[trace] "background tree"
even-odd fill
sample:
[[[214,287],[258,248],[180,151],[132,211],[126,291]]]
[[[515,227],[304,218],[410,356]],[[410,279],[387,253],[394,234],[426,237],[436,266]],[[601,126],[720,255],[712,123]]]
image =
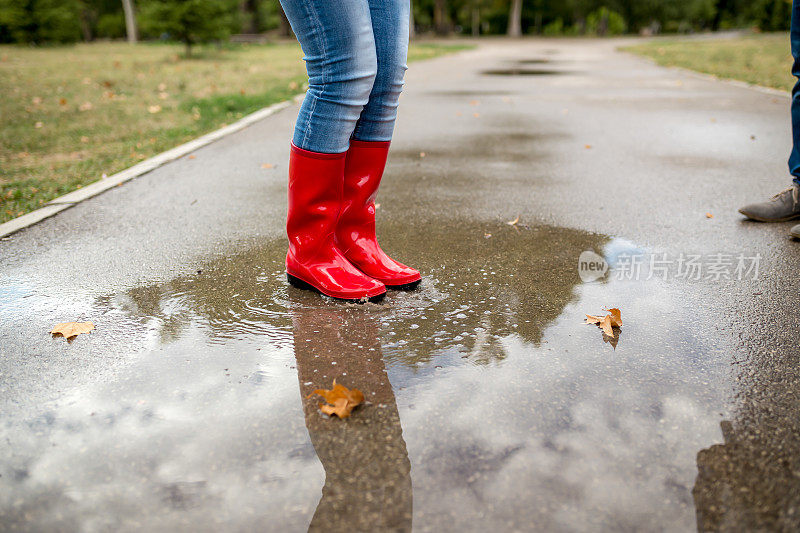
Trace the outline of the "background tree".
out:
[[[522,35],[522,14],[523,0],[511,0],[510,6],[507,35],[510,37],[518,37]]]
[[[122,0],[124,14],[125,18],[127,38],[129,43],[136,43],[138,39],[137,26],[133,3],[133,0]]]
[[[196,44],[222,40],[230,35],[232,14],[236,7],[231,1],[185,0],[149,0],[142,5],[141,15],[142,27],[152,34],[159,33],[167,37],[183,42],[186,47],[186,56],[191,57],[192,47]]]

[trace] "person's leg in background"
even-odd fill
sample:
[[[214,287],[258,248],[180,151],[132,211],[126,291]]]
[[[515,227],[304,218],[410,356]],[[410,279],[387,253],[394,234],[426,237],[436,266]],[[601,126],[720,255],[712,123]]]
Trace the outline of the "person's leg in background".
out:
[[[342,211],[337,225],[336,243],[350,261],[368,275],[383,282],[387,287],[406,289],[415,287],[422,280],[419,272],[392,259],[383,252],[377,242],[375,232],[375,200],[385,166],[394,128],[407,60],[409,36],[410,0],[368,0],[377,52],[377,74],[369,99],[355,127],[346,160]]]
[[[294,286],[316,290],[332,297],[352,300],[380,298],[385,292],[385,285],[361,272],[348,261],[334,243],[335,227],[341,208],[345,158],[351,136],[372,90],[377,70],[377,59],[370,11],[367,0],[280,0],[283,8],[304,52],[309,79],[309,87],[297,120],[291,149],[289,170],[287,232],[289,243],[286,264],[287,277]]]
[[[800,218],[800,0],[793,0],[790,37],[792,55],[794,59],[792,70],[793,75],[798,78],[792,92],[791,111],[793,145],[788,163],[790,172],[794,179],[790,187],[774,196],[769,201],[747,205],[739,209],[740,213],[751,219],[764,222],[781,222]],[[800,224],[790,229],[790,235],[796,238],[800,238]]]

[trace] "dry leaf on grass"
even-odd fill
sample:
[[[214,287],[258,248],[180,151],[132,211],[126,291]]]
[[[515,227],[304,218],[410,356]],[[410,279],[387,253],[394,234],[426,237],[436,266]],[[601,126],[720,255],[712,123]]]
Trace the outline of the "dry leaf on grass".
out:
[[[346,418],[350,416],[352,409],[364,402],[364,396],[362,392],[357,389],[351,389],[339,384],[334,380],[332,390],[320,389],[314,390],[308,397],[316,394],[323,397],[328,404],[321,403],[319,406],[322,412],[328,415],[335,415],[341,418]]]
[[[90,322],[68,322],[66,323],[60,323],[55,325],[50,332],[52,335],[56,336],[61,335],[69,340],[80,334],[88,333],[94,329],[94,324]]]
[[[615,327],[619,328],[622,326],[621,311],[617,308],[605,309],[608,313],[606,316],[586,315],[586,323],[596,325],[601,328],[608,337],[615,338],[616,332],[612,329]]]

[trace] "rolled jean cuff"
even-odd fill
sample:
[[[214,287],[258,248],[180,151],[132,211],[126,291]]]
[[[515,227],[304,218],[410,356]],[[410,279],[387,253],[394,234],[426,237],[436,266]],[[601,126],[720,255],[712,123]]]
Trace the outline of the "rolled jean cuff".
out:
[[[346,155],[346,151],[335,153],[330,153],[316,152],[303,149],[296,146],[293,141],[291,144],[291,150],[299,155],[302,155],[306,157],[317,159],[336,159],[344,157]]]

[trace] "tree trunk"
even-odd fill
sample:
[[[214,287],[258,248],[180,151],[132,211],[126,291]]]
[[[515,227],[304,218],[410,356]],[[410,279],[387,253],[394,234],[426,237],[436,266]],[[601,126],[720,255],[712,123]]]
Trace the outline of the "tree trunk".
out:
[[[243,22],[241,32],[247,34],[254,34],[259,33],[258,21],[258,3],[254,0],[241,0],[239,6],[240,13],[241,13]]]
[[[522,34],[521,24],[522,4],[523,0],[512,0],[509,16],[507,35],[510,37],[520,37]]]
[[[279,4],[280,22],[280,30],[279,34],[284,37],[293,37],[293,32],[289,22],[282,7]]]
[[[126,23],[127,39],[129,43],[134,44],[138,41],[138,35],[134,9],[133,0],[122,0]]]
[[[409,38],[410,40],[414,38],[415,36],[415,26],[414,11],[413,2],[414,1],[410,2],[410,9],[409,18],[410,16],[409,25]]]
[[[434,24],[435,32],[439,35],[446,35],[449,29],[448,29],[446,20],[447,0],[435,0],[434,9]]]
[[[471,15],[471,32],[473,37],[476,37],[480,35],[480,12],[477,7],[473,7]]]
[[[81,10],[80,24],[84,42],[89,42],[93,40],[92,27],[92,14],[89,10],[85,8]]]

